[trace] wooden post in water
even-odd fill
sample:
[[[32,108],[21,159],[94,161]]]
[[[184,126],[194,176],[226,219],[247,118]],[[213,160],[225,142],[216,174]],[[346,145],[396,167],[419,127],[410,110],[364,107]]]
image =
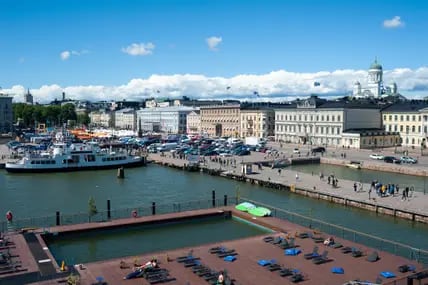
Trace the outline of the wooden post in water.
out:
[[[111,208],[110,199],[108,199],[107,202],[107,219],[110,220],[111,218]]]
[[[124,168],[122,165],[119,169],[118,167],[117,173],[117,177],[121,179],[123,179],[125,175],[124,172]]]
[[[227,195],[224,195],[224,206],[227,206],[227,201],[228,203],[227,199],[228,201]]]
[[[214,208],[216,205],[216,200],[215,202],[216,198],[215,190],[212,190],[212,207]]]
[[[59,226],[60,224],[60,212],[58,211],[56,211],[56,226]]]
[[[156,203],[154,202],[152,202],[152,215],[156,215]]]

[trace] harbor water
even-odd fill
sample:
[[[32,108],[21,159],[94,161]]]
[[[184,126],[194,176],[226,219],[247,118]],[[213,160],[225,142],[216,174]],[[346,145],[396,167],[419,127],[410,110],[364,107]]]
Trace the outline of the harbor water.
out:
[[[218,198],[224,195],[235,196],[238,189],[241,196],[277,207],[319,219],[324,221],[381,237],[390,240],[410,245],[416,248],[428,249],[426,238],[428,231],[428,225],[375,214],[377,213],[347,207],[325,201],[308,198],[284,191],[261,187],[231,180],[199,173],[192,173],[156,165],[126,170],[125,179],[117,179],[115,170],[30,175],[32,174],[9,174],[5,172],[0,172],[0,212],[12,211],[16,219],[29,217],[52,216],[57,210],[65,214],[88,213],[88,197],[94,197],[98,210],[106,210],[106,200],[111,199],[112,209],[139,207],[149,207],[153,201],[159,204],[168,204],[205,199],[211,199],[211,191],[215,190]],[[366,175],[350,169],[340,173],[340,168],[333,168],[323,165],[324,173],[334,172],[338,178],[357,180],[357,176],[349,179],[344,175],[360,175],[363,180]],[[307,166],[300,166],[298,171],[319,173],[318,169]],[[389,174],[388,177],[378,178],[377,180],[389,179],[390,183],[397,174]],[[367,177],[369,182],[373,177]]]

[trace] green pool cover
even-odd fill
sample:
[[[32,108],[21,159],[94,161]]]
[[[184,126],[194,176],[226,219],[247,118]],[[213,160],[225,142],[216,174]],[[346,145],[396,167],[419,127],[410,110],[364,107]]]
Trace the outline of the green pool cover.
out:
[[[253,204],[248,202],[244,202],[242,203],[241,203],[234,207],[237,209],[237,210],[247,212],[251,209],[253,209],[257,207]]]
[[[250,213],[252,215],[260,217],[269,216],[271,215],[271,210],[268,209],[263,207],[255,207],[257,208],[253,208],[249,210],[248,209],[248,213]]]

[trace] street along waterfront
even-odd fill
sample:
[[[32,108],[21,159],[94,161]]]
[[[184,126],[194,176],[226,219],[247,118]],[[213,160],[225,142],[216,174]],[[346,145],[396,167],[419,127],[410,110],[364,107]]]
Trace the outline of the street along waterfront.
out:
[[[150,164],[147,168],[127,169],[125,175],[125,179],[117,179],[115,170],[33,175],[29,174],[14,175],[0,172],[0,194],[2,198],[0,202],[0,211],[4,213],[11,209],[16,219],[54,215],[56,210],[66,214],[79,213],[88,213],[88,200],[90,196],[94,197],[99,210],[106,210],[106,200],[111,199],[113,209],[148,206],[153,202],[160,204],[169,204],[193,200],[210,199],[212,190],[216,191],[218,197],[225,195],[234,196],[238,188],[241,196],[277,207],[302,214],[359,231],[369,233],[390,240],[410,245],[417,248],[427,249],[426,236],[428,232],[428,225],[377,215],[371,212],[350,208],[320,200],[312,199],[286,192],[221,178],[199,173],[192,173]]]

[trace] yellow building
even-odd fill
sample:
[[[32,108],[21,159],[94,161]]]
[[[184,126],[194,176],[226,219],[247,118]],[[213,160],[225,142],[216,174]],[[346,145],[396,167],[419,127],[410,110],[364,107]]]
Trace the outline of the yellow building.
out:
[[[382,120],[385,131],[394,132],[399,132],[400,136],[400,144],[405,147],[420,148],[422,144],[425,144],[427,135],[423,126],[423,122],[422,118],[427,112],[423,109],[428,107],[427,103],[423,101],[412,100],[396,103],[387,107],[382,110]]]
[[[250,107],[241,109],[240,114],[241,127],[240,128],[240,135],[242,138],[247,137],[251,137],[266,138],[269,136],[274,136],[275,126],[275,112],[273,109],[263,108],[253,108]]]
[[[205,106],[201,106],[200,110],[201,130],[202,133],[213,137],[221,137],[225,136],[232,137],[238,137],[240,134],[240,104],[232,104],[230,105],[223,105]]]

